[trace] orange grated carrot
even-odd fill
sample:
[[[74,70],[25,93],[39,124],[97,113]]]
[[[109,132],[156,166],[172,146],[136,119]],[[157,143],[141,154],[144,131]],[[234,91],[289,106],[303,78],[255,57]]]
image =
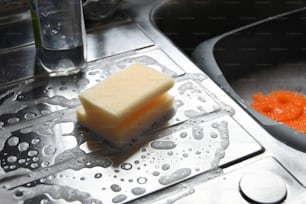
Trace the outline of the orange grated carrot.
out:
[[[288,90],[275,90],[266,95],[260,92],[253,94],[253,100],[252,107],[259,112],[277,121],[282,122],[291,127],[306,134],[306,96],[297,92],[292,91]]]

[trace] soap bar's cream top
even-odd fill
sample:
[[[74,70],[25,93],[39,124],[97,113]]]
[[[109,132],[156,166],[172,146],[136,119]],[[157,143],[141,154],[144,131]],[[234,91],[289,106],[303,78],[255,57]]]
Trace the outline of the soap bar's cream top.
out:
[[[101,124],[107,125],[110,127],[114,127],[130,115],[136,110],[140,109],[145,104],[146,104],[155,98],[168,91],[174,84],[173,79],[153,69],[142,64],[134,64],[116,73],[94,86],[86,90],[79,95],[82,104],[88,116],[97,114],[104,117],[100,117]]]

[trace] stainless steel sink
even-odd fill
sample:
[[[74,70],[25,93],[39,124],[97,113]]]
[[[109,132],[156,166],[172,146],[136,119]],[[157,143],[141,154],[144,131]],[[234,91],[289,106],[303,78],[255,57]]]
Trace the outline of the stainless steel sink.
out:
[[[272,186],[264,196],[276,194],[281,201],[292,203],[305,196],[306,176],[305,153],[289,146],[271,136],[242,106],[241,101],[226,93],[214,75],[191,59],[191,51],[204,40],[214,39],[221,44],[210,43],[210,49],[205,51],[209,56],[208,65],[214,64],[220,74],[219,65],[226,64],[226,59],[241,59],[236,56],[223,58],[224,46],[235,49],[235,44],[230,43],[236,35],[228,30],[242,27],[274,15],[303,6],[304,2],[291,0],[275,1],[193,0],[148,0],[144,1],[130,0],[124,2],[116,14],[107,21],[87,22],[88,67],[76,75],[57,77],[50,77],[35,64],[35,50],[30,24],[30,17],[9,23],[7,27],[1,24],[0,28],[11,28],[13,30],[0,29],[0,33],[11,33],[21,24],[26,25],[25,34],[12,46],[8,41],[9,49],[0,48],[0,145],[0,196],[1,204],[21,203],[88,203],[92,204],[111,203],[149,204],[155,203],[197,203],[201,199],[208,203],[249,203],[248,185],[240,185],[243,178],[253,178],[252,173],[261,172],[264,180],[267,175],[273,175],[268,181],[282,183],[281,188]],[[169,92],[175,96],[175,112],[166,123],[153,128],[142,137],[134,140],[120,149],[111,145],[78,123],[75,112],[79,105],[78,94],[85,89],[103,80],[112,74],[135,62],[143,63],[174,78],[175,86]],[[223,36],[225,41],[220,38],[213,38],[219,35]],[[229,35],[229,41],[225,40]]]
[[[250,108],[251,97],[254,92],[261,91],[265,93],[275,89],[285,88],[300,92],[305,94],[305,21],[304,11],[306,2],[300,1],[223,1],[219,0],[195,1],[174,0],[165,2],[156,7],[152,14],[152,22],[158,30],[171,41],[171,43],[181,51],[228,94],[269,133],[269,136],[264,136],[259,130],[254,130],[254,138],[262,144],[265,149],[265,155],[274,155],[286,169],[292,173],[301,183],[306,184],[300,168],[302,165],[300,156],[304,157],[306,148],[305,134],[296,131],[259,114]],[[233,117],[245,128],[250,131],[253,127],[247,124],[244,117]],[[175,59],[180,62],[180,57]]]
[[[257,92],[270,93],[272,90],[285,89],[296,91],[306,95],[306,64],[305,51],[306,40],[305,36],[306,32],[306,10],[303,8],[298,10],[292,11],[278,16],[260,21],[224,34],[200,44],[195,50],[193,54],[193,58],[203,71],[207,73],[225,90],[250,113],[274,136],[285,143],[302,151],[306,151],[306,135],[291,128],[268,118],[260,114],[251,107],[252,99],[252,95]]]
[[[158,29],[164,34],[177,46],[184,52],[189,55],[199,43],[211,38],[232,30],[249,24],[266,18],[302,7],[306,5],[306,1],[297,1],[285,0],[269,1],[247,0],[249,1],[221,0],[170,0],[172,1],[167,1],[156,8],[152,16],[153,21]]]

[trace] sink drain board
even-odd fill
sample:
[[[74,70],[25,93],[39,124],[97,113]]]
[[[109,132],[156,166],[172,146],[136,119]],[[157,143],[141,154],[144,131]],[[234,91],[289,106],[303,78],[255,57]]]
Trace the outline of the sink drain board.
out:
[[[57,203],[78,201],[84,203],[124,203],[138,198],[215,168],[240,160],[261,151],[262,147],[232,118],[236,111],[221,101],[213,94],[213,90],[206,90],[205,85],[206,75],[199,73],[185,73],[160,50],[153,50],[119,59],[115,58],[93,62],[82,74],[67,77],[51,78],[40,80],[34,78],[23,82],[19,85],[2,88],[0,98],[0,114],[1,128],[0,151],[1,167],[0,172],[1,184],[0,197],[4,197],[12,203],[22,203],[26,201],[32,203]],[[173,77],[176,83],[169,93],[175,96],[175,113],[166,123],[153,129],[134,141],[132,145],[119,150],[78,124],[76,119],[75,110],[80,105],[77,96],[83,90],[97,83],[117,71],[134,62],[144,63]]]

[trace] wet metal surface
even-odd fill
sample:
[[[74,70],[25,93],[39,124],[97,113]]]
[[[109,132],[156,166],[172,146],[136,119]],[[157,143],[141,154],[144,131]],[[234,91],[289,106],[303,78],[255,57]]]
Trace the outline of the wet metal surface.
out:
[[[5,68],[0,70],[0,84],[14,81],[40,75],[45,75],[45,73],[41,67],[37,63],[35,46],[33,40],[31,20],[31,17],[26,11],[24,19],[12,23],[1,25],[0,34],[0,66]],[[131,52],[135,52],[140,49],[153,46],[154,42],[132,22],[128,16],[119,14],[115,16],[113,21],[101,22],[87,22],[87,61],[89,62],[100,59]]]
[[[299,200],[298,197],[292,196],[291,191],[299,192],[299,195],[303,195],[303,187],[298,184],[288,172],[287,173],[274,158],[265,158],[250,164],[238,170],[230,172],[216,179],[203,184],[193,186],[195,192],[201,192],[201,193],[188,196],[178,201],[177,204],[183,204],[188,202],[195,203],[199,200],[210,203],[225,203],[230,200],[235,200],[235,203],[239,204],[256,203],[283,203],[282,201],[286,198],[285,203],[295,203]],[[248,200],[244,199],[243,191],[248,191],[244,189],[240,191],[236,188],[241,188],[241,184],[245,186],[242,187],[250,189],[250,186],[260,185],[265,182],[260,182],[260,180],[266,181],[273,178],[276,179],[283,186],[274,186],[278,182],[271,182],[261,187],[261,190],[254,190],[250,191],[256,200]],[[253,176],[254,175],[258,175],[258,180],[251,183],[241,183],[241,179]],[[264,199],[263,196],[268,191],[271,195]],[[262,189],[267,189],[267,191],[262,191]],[[222,190],[222,194],[220,194],[220,190]],[[273,201],[277,200],[277,202]]]
[[[173,45],[150,21],[150,13],[154,7],[165,2],[161,0],[135,1],[131,0],[121,8],[123,12],[114,24],[95,23],[88,25],[88,66],[82,73],[64,77],[48,77],[35,63],[35,50],[33,44],[11,49],[0,50],[0,66],[8,69],[1,69],[0,104],[0,196],[1,204],[21,203],[46,204],[83,203],[87,204],[120,203],[148,204],[153,203],[197,203],[199,198],[208,203],[221,203],[225,200],[234,203],[247,203],[239,188],[239,182],[242,176],[256,171],[262,171],[275,174],[286,184],[287,189],[286,202],[295,202],[297,198],[303,198],[304,187],[294,178],[297,174],[299,179],[305,174],[303,170],[305,154],[289,147],[271,136],[216,84]],[[156,125],[142,135],[121,148],[115,147],[77,122],[75,112],[80,103],[77,95],[83,90],[96,84],[116,72],[135,62],[141,62],[172,77],[175,81],[175,86],[169,91],[175,98],[175,111],[162,123]],[[294,175],[289,170],[295,169]]]
[[[96,199],[105,203],[119,203],[131,200],[155,191],[219,166],[261,151],[262,147],[251,138],[231,117],[235,113],[233,109],[220,101],[203,84],[207,78],[204,74],[185,73],[159,50],[153,50],[115,61],[101,60],[90,65],[88,70],[82,74],[70,77],[56,78],[50,78],[45,81],[29,80],[3,91],[1,96],[2,104],[0,108],[2,125],[1,134],[1,156],[2,178],[26,174],[31,176],[22,176],[3,183],[2,187],[10,190],[11,196],[17,203],[36,199],[44,193],[51,194],[53,198],[57,196],[63,200],[75,199],[83,202],[87,199],[92,200]],[[151,131],[134,142],[136,146],[119,152],[117,148],[110,146],[100,138],[78,124],[75,115],[75,109],[80,105],[77,96],[80,91],[97,83],[113,73],[135,62],[142,62],[171,76],[176,80],[176,84],[170,92],[176,99],[175,103],[176,113],[166,124]],[[64,187],[70,189],[67,193],[59,193]],[[89,198],[80,195],[89,193]],[[160,63],[167,62],[167,67]],[[156,61],[160,57],[165,60]],[[23,193],[18,196],[18,191]]]

